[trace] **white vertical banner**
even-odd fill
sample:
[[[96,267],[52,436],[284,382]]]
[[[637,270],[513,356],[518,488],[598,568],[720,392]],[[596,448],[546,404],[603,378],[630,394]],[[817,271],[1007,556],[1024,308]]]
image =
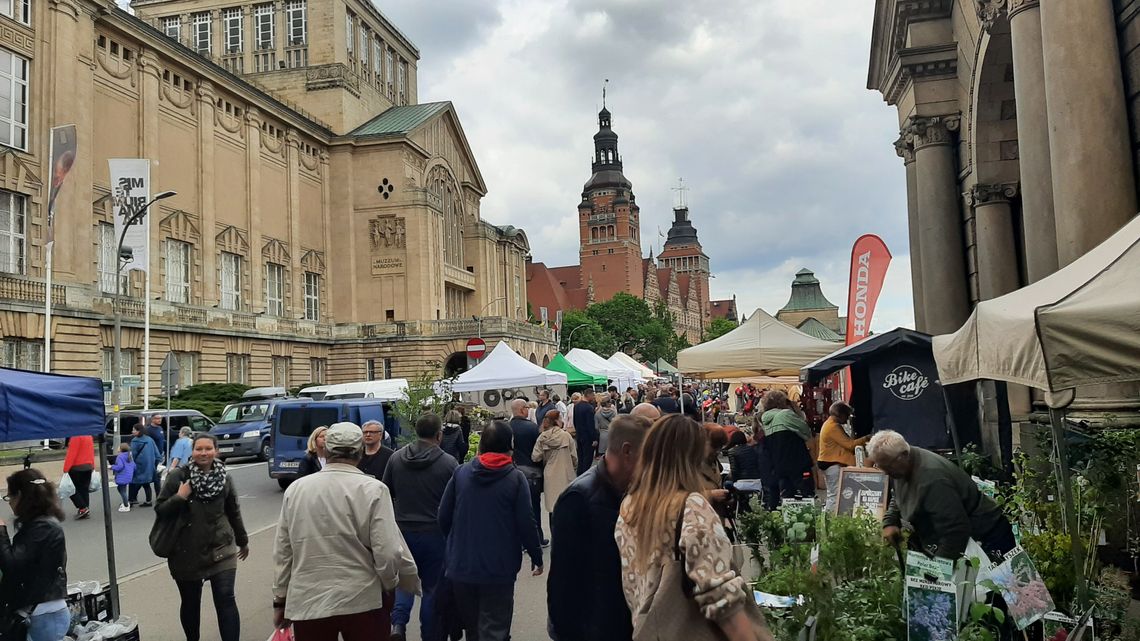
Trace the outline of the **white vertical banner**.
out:
[[[132,258],[124,263],[124,270],[128,273],[134,269],[145,272],[144,315],[143,391],[144,410],[149,408],[150,338],[150,311],[151,297],[149,256],[150,252],[150,217],[145,210],[150,200],[150,161],[146,159],[109,159],[110,177],[114,215],[115,238],[123,238],[123,248],[131,248]]]

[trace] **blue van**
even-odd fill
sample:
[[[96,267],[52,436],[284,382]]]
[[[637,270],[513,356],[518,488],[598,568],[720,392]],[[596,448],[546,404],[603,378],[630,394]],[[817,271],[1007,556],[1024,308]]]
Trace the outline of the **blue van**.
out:
[[[308,440],[315,428],[345,421],[360,425],[370,420],[378,420],[388,428],[383,403],[374,399],[313,400],[309,399],[290,399],[277,402],[272,414],[271,425],[271,440],[272,450],[268,469],[270,477],[276,479],[283,489],[296,478],[300,462],[307,454]]]
[[[225,408],[218,423],[209,431],[218,439],[218,457],[222,459],[242,457],[255,457],[268,462],[271,451],[270,423],[276,406],[285,399],[259,399],[234,403]]]

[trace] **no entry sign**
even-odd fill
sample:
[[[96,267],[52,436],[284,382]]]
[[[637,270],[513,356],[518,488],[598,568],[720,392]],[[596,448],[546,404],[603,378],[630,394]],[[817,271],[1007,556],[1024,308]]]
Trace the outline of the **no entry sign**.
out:
[[[486,344],[484,340],[480,338],[471,338],[466,345],[466,352],[468,357],[474,359],[480,359],[486,354]]]

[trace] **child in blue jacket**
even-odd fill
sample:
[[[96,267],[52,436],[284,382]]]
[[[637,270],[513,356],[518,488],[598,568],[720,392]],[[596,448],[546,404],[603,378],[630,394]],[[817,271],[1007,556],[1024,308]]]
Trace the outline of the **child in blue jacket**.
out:
[[[111,468],[120,494],[122,503],[118,510],[120,512],[130,512],[130,507],[128,494],[129,486],[133,479],[136,466],[132,458],[129,444],[124,443],[120,445],[120,452]]]

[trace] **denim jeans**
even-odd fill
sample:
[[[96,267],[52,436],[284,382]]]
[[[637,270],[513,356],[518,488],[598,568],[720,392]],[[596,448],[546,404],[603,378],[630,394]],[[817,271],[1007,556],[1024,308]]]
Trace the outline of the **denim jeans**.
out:
[[[221,641],[240,641],[240,619],[234,590],[236,578],[236,568],[219,572],[206,579],[210,582],[213,600],[217,615]],[[200,637],[201,596],[204,581],[175,581],[181,597],[180,619],[187,641],[199,641]]]
[[[446,538],[440,531],[424,532],[403,531],[403,535],[417,566],[423,593],[420,609],[421,638],[425,641],[438,641],[442,639],[434,614],[436,598],[435,589],[443,573],[445,556]],[[402,590],[396,590],[395,604],[392,610],[392,624],[407,626],[416,595]]]
[[[129,505],[129,494],[130,484],[121,484],[117,486],[121,499],[123,505]]]
[[[62,641],[69,630],[71,622],[70,610],[64,609],[31,617],[28,622],[28,628],[27,641]]]

